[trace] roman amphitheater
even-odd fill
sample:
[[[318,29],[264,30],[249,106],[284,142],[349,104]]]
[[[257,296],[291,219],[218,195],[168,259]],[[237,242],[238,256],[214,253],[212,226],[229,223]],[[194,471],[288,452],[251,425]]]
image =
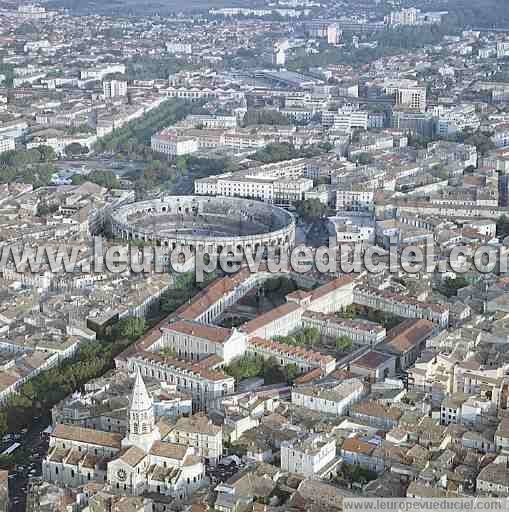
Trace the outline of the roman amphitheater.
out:
[[[275,246],[281,248],[291,248],[295,243],[295,223],[292,215],[284,209],[265,203],[247,199],[227,197],[181,196],[166,196],[161,198],[148,201],[133,203],[119,207],[111,212],[111,228],[113,236],[126,240],[152,241],[156,244],[174,249],[178,246],[188,246],[192,251],[199,249],[209,253],[220,252],[224,249],[234,252],[256,249],[261,246]]]

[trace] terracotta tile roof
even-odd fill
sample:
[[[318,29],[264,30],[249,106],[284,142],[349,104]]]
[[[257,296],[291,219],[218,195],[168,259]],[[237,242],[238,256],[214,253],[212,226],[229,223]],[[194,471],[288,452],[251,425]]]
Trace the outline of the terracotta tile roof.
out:
[[[368,369],[375,369],[390,360],[393,356],[380,352],[374,350],[370,350],[351,362],[350,366]]]
[[[51,435],[52,438],[77,442],[120,449],[121,443],[123,436],[118,433],[112,433],[79,427],[61,424],[58,423]]]
[[[321,286],[313,291],[312,295],[311,300],[314,301],[344,286],[351,285],[354,281],[353,277],[347,276],[342,276],[334,280]]]
[[[211,341],[217,343],[223,343],[229,339],[233,333],[233,330],[211,325],[206,325],[198,322],[186,320],[178,320],[168,325],[166,329],[172,331],[187,335],[193,336]]]
[[[321,368],[316,368],[305,374],[300,376],[296,379],[295,378],[294,384],[297,385],[306,384],[314,381],[319,379],[323,376]]]
[[[97,465],[100,460],[101,459],[89,453],[87,453],[81,462],[81,465],[86,468],[89,468],[94,469]]]
[[[168,434],[172,431],[173,427],[174,426],[168,423],[163,419],[161,419],[156,425],[158,428],[161,435],[161,439],[164,440]]]
[[[432,335],[433,331],[433,325],[430,321],[421,319],[417,320],[413,319],[408,319],[403,322],[388,332],[386,340],[383,345],[392,352],[397,353],[405,353],[421,343]]]
[[[297,290],[293,292],[286,295],[286,299],[293,299],[300,300],[305,299],[312,296],[312,292],[310,291]]]
[[[442,314],[448,311],[448,307],[441,304],[420,302],[412,297],[404,295],[386,290],[379,290],[371,287],[363,286],[359,286],[355,289],[356,292],[379,298],[383,300],[406,305],[420,309],[426,309],[434,312],[435,313]]]
[[[124,462],[132,467],[136,466],[146,457],[146,453],[138,447],[132,446],[125,451],[121,454],[119,458]]]
[[[222,427],[213,424],[205,414],[199,413],[192,416],[179,418],[175,426],[175,430],[190,433],[198,433],[215,436],[222,432]]]
[[[159,441],[155,441],[150,450],[150,455],[158,456],[159,457],[179,460],[183,460],[188,450],[188,447],[183,445],[178,444]]]
[[[332,356],[324,355],[320,353],[300,347],[293,346],[278,342],[255,337],[250,340],[249,344],[261,349],[274,353],[275,355],[280,354],[290,357],[307,361],[311,363],[320,364],[326,364],[334,362],[335,360]]]
[[[251,275],[251,271],[247,268],[240,270],[237,274],[217,279],[211,283],[208,287],[193,298],[190,302],[179,307],[172,316],[190,320],[195,320],[226,294],[232,291]]]
[[[229,379],[233,379],[220,370],[214,370],[204,367],[203,363],[199,361],[194,363],[181,360],[169,356],[165,356],[153,352],[143,351],[132,355],[133,359],[145,362],[152,363],[167,367],[170,370],[172,366],[177,371],[185,371],[190,372],[207,380],[212,381],[220,381]]]
[[[343,451],[355,453],[360,453],[368,456],[372,454],[376,447],[375,446],[355,437],[348,438],[343,442],[342,449]]]
[[[278,319],[286,316],[302,308],[296,303],[288,302],[290,303],[285,303],[280,306],[245,323],[241,326],[241,330],[246,333],[250,334]]]
[[[364,402],[353,405],[351,409],[352,413],[364,415],[372,417],[385,418],[391,419],[397,421],[398,421],[404,413],[399,409],[394,407],[386,408],[382,405],[377,402],[371,401]]]

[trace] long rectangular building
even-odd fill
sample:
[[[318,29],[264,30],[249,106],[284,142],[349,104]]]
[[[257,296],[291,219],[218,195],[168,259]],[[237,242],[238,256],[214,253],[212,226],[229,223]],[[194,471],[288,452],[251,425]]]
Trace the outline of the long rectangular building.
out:
[[[354,294],[354,303],[375,309],[383,311],[387,313],[405,318],[423,319],[431,321],[437,326],[443,329],[447,328],[449,324],[449,310],[446,306],[438,304],[421,302],[411,297],[395,293],[363,286],[355,287]]]
[[[384,340],[386,333],[386,329],[381,325],[370,321],[359,319],[352,320],[348,319],[341,319],[334,315],[310,311],[304,311],[302,318],[303,327],[313,327],[319,329],[321,335],[331,338],[337,338],[342,336],[346,336],[350,338],[355,345],[368,345],[372,347]]]
[[[324,355],[318,352],[273,341],[257,338],[249,339],[248,352],[258,355],[266,359],[274,358],[282,366],[287,366],[290,364],[296,365],[300,372],[305,373],[317,368],[320,368],[324,374],[328,374],[335,370],[336,365],[336,361],[332,356]]]

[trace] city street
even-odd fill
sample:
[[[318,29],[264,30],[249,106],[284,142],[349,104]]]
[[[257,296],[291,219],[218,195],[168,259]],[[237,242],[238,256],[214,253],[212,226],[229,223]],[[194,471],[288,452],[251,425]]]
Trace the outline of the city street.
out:
[[[42,461],[47,452],[48,446],[48,437],[42,432],[47,428],[48,424],[46,419],[39,419],[26,434],[22,435],[18,442],[23,446],[19,449],[25,448],[30,453],[29,458],[24,464],[17,464],[15,471],[9,473],[9,492],[11,508],[11,512],[25,512],[28,484],[30,478],[40,477],[42,474]]]

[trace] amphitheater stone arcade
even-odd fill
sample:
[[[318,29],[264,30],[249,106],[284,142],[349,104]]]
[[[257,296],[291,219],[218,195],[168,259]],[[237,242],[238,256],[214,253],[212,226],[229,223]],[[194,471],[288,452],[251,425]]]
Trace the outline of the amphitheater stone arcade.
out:
[[[111,228],[114,236],[126,240],[139,240],[174,249],[179,246],[189,247],[192,252],[198,249],[210,254],[220,253],[225,249],[233,254],[245,251],[256,251],[260,246],[275,247],[280,250],[292,248],[295,241],[295,223],[292,215],[284,209],[265,203],[244,198],[193,196],[166,196],[162,198],[125,205],[113,211],[111,215]]]

